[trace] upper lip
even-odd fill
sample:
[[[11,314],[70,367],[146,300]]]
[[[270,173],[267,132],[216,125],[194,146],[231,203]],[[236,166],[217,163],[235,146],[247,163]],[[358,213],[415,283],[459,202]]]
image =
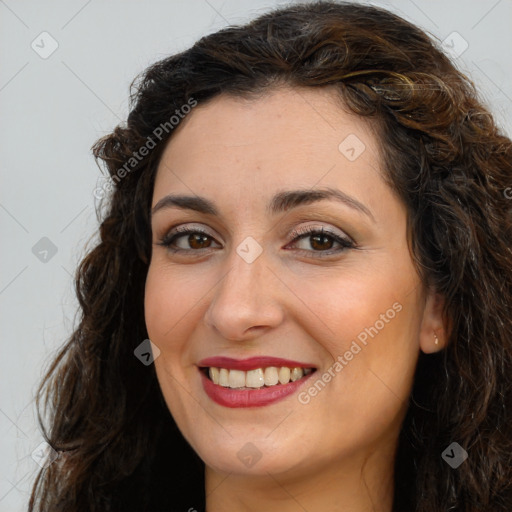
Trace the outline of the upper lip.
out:
[[[218,356],[214,357],[210,357],[202,360],[198,363],[198,367],[212,367],[239,370],[247,371],[260,368],[273,367],[286,367],[293,368],[295,367],[315,369],[315,366],[311,364],[286,359],[267,356],[261,356],[244,359],[238,359],[222,356]]]

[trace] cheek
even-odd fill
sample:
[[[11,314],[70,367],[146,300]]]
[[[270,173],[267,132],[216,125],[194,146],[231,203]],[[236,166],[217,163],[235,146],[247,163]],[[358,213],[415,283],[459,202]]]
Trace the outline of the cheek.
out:
[[[406,410],[418,354],[417,343],[414,339],[417,320],[414,304],[404,299],[398,304],[393,295],[383,293],[380,301],[372,294],[374,302],[365,302],[363,307],[358,307],[358,298],[363,299],[368,296],[361,290],[359,296],[354,289],[354,294],[341,295],[352,299],[352,304],[345,308],[341,306],[325,315],[323,319],[338,336],[329,335],[319,341],[330,356],[325,366],[298,397],[302,408],[300,414],[317,420],[309,420],[309,429],[316,437],[321,439],[327,453],[338,453],[345,449],[350,450],[386,438],[399,428]],[[388,324],[379,316],[387,313]]]
[[[201,306],[201,299],[205,292],[205,281],[196,273],[174,272],[172,267],[166,266],[164,262],[158,260],[150,264],[146,281],[144,302],[145,306],[145,320],[150,339],[158,345],[161,350],[172,350],[171,340],[178,340],[183,338],[175,333],[181,332],[193,323],[189,320],[196,315]]]
[[[311,320],[307,329],[328,355],[326,367],[318,378],[325,377],[330,398],[323,403],[339,410],[330,417],[350,419],[351,424],[360,422],[360,428],[367,428],[380,414],[388,420],[402,409],[409,395],[419,350],[418,334],[421,320],[419,305],[421,301],[419,282],[413,268],[405,265],[401,266],[386,265],[386,271],[373,268],[367,272],[347,272],[334,279],[327,277],[320,279],[303,281],[297,290],[303,297],[307,297]],[[319,407],[323,399],[316,399]]]
[[[200,298],[205,294],[199,279],[187,279],[183,272],[174,272],[163,262],[156,260],[150,264],[146,281],[145,294],[145,318],[148,335],[151,340],[160,350],[160,356],[154,360],[157,379],[169,410],[185,435],[193,430],[194,415],[189,403],[190,380],[197,370],[190,364],[191,358],[189,341],[193,327],[199,322],[200,307]],[[184,388],[189,391],[184,393]]]
[[[194,306],[198,302],[194,290],[180,282],[179,276],[160,266],[151,264],[148,273],[145,290],[145,316],[146,326],[149,338],[160,350],[160,354],[154,363],[158,381],[168,405],[173,404],[173,415],[179,414],[176,409],[181,409],[178,382],[185,383],[187,378],[185,365],[190,356],[189,352],[190,348],[186,341],[190,337]]]
[[[332,272],[302,280],[292,289],[305,305],[303,319],[309,318],[310,333],[334,358],[349,349],[352,341],[358,341],[361,346],[368,347],[373,339],[373,346],[379,340],[377,351],[384,348],[383,357],[389,351],[399,350],[402,343],[414,342],[414,333],[417,329],[420,315],[417,307],[419,286],[413,269],[402,267],[402,271],[397,272],[391,267],[361,271]]]

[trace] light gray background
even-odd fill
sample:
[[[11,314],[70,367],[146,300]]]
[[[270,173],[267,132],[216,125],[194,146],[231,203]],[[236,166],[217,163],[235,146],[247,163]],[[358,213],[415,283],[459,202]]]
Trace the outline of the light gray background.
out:
[[[42,440],[34,416],[33,396],[41,376],[56,349],[71,332],[76,308],[71,276],[97,226],[93,191],[99,182],[100,173],[90,153],[90,147],[95,140],[108,132],[127,115],[128,86],[134,76],[152,62],[189,46],[199,37],[227,25],[243,22],[267,9],[288,2],[265,0],[201,0],[177,1],[95,0],[28,1],[0,0],[0,169],[2,186],[0,192],[0,222],[2,237],[2,263],[0,269],[1,352],[0,363],[0,512],[14,512],[25,510],[31,484],[39,467],[30,455]],[[390,0],[370,3],[387,7],[415,23],[442,40],[454,41],[455,51],[460,52],[467,42],[467,50],[456,59],[458,66],[477,83],[504,130],[512,135],[512,0]],[[57,253],[44,263],[31,250],[42,237],[48,237],[57,248]],[[32,41],[41,52],[51,48],[49,36],[39,36],[46,30],[58,44],[57,50],[45,60],[31,48]]]

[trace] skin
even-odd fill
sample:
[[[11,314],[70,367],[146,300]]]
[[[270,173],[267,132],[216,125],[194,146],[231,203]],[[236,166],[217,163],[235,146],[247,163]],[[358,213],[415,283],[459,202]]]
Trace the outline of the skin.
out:
[[[162,353],[155,359],[156,374],[167,404],[184,436],[206,464],[207,512],[242,511],[391,511],[393,496],[393,465],[397,439],[405,413],[419,351],[433,352],[444,347],[445,337],[441,313],[442,299],[422,287],[407,244],[405,207],[382,178],[378,139],[370,121],[346,112],[332,89],[280,87],[252,100],[221,96],[195,108],[173,133],[158,167],[152,206],[169,194],[199,195],[215,203],[219,216],[173,207],[161,208],[152,215],[153,252],[146,284],[145,309],[149,337]],[[313,364],[318,370],[312,382],[330,369],[339,356],[343,357],[355,339],[397,303],[402,308],[361,349],[308,403],[300,403],[297,393],[266,407],[232,409],[216,404],[203,392],[197,362],[209,356],[228,356],[240,359],[264,354]],[[337,189],[363,204],[368,214],[333,199],[299,206],[274,215],[265,206],[278,191],[324,187]],[[185,251],[175,254],[158,242],[174,227],[187,225],[208,231],[207,241],[190,245],[187,234],[175,242]],[[341,248],[332,238],[320,244],[310,236],[293,235],[293,228],[322,227],[355,241],[357,248]],[[248,264],[235,250],[250,235],[264,250],[256,260]],[[350,134],[357,136],[366,149],[352,162],[338,146]],[[236,455],[250,441],[261,458],[249,467]]]

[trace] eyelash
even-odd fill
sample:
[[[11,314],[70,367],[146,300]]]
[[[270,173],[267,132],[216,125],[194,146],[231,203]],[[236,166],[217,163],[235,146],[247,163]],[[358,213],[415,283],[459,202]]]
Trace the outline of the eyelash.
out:
[[[340,248],[336,249],[330,249],[323,251],[318,251],[302,249],[298,250],[303,251],[313,254],[316,257],[324,257],[343,252],[349,249],[356,249],[356,245],[354,241],[348,237],[343,237],[329,230],[325,230],[322,226],[320,229],[311,226],[293,230],[291,234],[292,242],[317,235],[330,237],[335,242],[339,244]]]
[[[306,227],[293,230],[291,234],[292,239],[291,242],[296,242],[304,238],[311,237],[317,235],[330,237],[335,242],[339,244],[341,248],[335,249],[330,249],[323,251],[318,251],[303,249],[297,249],[300,251],[305,252],[314,257],[324,257],[343,252],[349,249],[356,249],[357,247],[354,241],[348,237],[343,237],[323,228],[319,229],[314,227]],[[208,232],[198,227],[193,228],[180,228],[178,233],[170,231],[162,237],[158,244],[166,248],[173,253],[189,253],[191,252],[200,253],[210,248],[200,249],[182,249],[171,246],[180,238],[192,234],[200,234],[208,237],[214,239]]]

